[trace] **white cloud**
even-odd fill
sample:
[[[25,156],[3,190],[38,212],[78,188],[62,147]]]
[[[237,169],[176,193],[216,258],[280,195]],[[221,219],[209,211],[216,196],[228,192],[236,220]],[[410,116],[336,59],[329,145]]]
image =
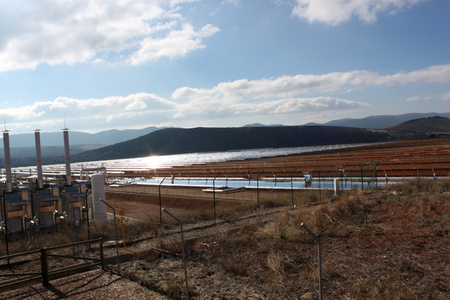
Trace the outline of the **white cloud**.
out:
[[[437,99],[442,101],[446,101],[450,100],[450,92],[447,93],[437,94],[425,96],[413,96],[406,99],[406,101],[410,102],[419,101],[430,100]]]
[[[183,98],[196,99],[199,101],[209,97],[214,97],[231,101],[239,100],[244,98],[257,99],[283,98],[292,97],[303,94],[337,92],[353,87],[364,86],[378,86],[383,85],[388,86],[421,82],[434,83],[450,83],[450,65],[439,65],[407,73],[402,72],[391,75],[380,75],[374,72],[364,71],[334,72],[321,75],[316,75],[312,74],[308,75],[282,76],[277,78],[271,79],[252,80],[242,79],[230,82],[223,82],[210,89],[199,89],[184,87],[175,90],[172,96],[175,99]]]
[[[440,95],[440,99],[444,101],[449,101],[450,99],[450,92],[443,94]]]
[[[62,64],[71,64],[88,61],[96,62],[107,61],[117,61],[113,57],[120,55],[136,64],[145,62],[152,58],[164,56],[174,57],[183,56],[189,52],[204,47],[203,40],[219,30],[210,24],[198,30],[182,19],[176,7],[191,0],[166,1],[162,0],[129,0],[117,1],[99,0],[77,1],[42,0],[24,0],[18,4],[11,0],[5,0],[0,2],[0,28],[5,28],[9,30],[0,30],[0,72],[18,69],[32,69],[43,62],[51,65]]]
[[[223,5],[224,4],[232,4],[237,5],[239,2],[239,0],[224,0],[220,3]]]
[[[168,57],[172,58],[185,56],[188,52],[203,48],[202,39],[211,35],[220,30],[219,29],[209,24],[204,26],[200,31],[195,31],[192,25],[186,23],[181,30],[172,31],[166,36],[162,38],[155,38],[147,37],[140,42],[139,50],[137,51],[130,57],[129,62],[134,65],[139,64],[162,57]]]
[[[406,101],[411,102],[419,101],[424,100],[429,100],[435,98],[432,96],[411,96],[413,97],[408,97],[406,100]]]
[[[187,102],[180,104],[179,109],[183,112],[181,116],[188,116],[192,118],[233,118],[239,116],[293,115],[313,112],[336,111],[355,111],[367,109],[370,105],[364,102],[354,101],[332,97],[284,97],[284,95],[297,94],[288,90],[291,88],[286,85],[286,91],[279,91],[278,95],[272,92],[270,99],[265,94],[267,91],[264,86],[271,83],[267,80],[255,82],[244,80],[246,81],[238,81],[234,84],[229,85],[231,91],[226,91],[223,84],[219,84],[220,88],[216,87],[210,90],[195,89],[186,87],[178,89],[172,94],[173,99],[184,98],[188,98]],[[257,84],[260,84],[264,88],[258,89]],[[247,99],[246,97],[251,95],[254,99]]]
[[[277,78],[254,80],[243,79],[230,82],[222,82],[209,89],[182,87],[173,91],[171,100],[149,93],[137,93],[124,96],[114,96],[102,98],[80,99],[59,97],[51,101],[40,101],[28,106],[0,109],[0,114],[5,116],[11,129],[16,130],[27,128],[40,128],[47,131],[56,131],[62,126],[65,118],[69,127],[76,123],[76,130],[98,130],[106,128],[130,128],[167,125],[180,126],[200,126],[206,124],[217,124],[222,120],[244,120],[262,118],[275,118],[284,124],[291,120],[306,119],[312,115],[318,116],[346,114],[363,111],[374,107],[366,102],[340,98],[332,95],[337,93],[342,95],[350,89],[360,89],[369,86],[386,86],[429,83],[437,83],[446,84],[450,83],[450,65],[438,65],[419,70],[386,75],[365,71],[334,72],[320,75],[311,75],[282,76]],[[450,93],[410,97],[406,101],[433,100],[437,99],[445,101],[450,99]],[[43,128],[43,126],[56,126],[56,128]]]
[[[353,17],[356,17],[365,22],[375,22],[380,13],[395,13],[401,8],[411,6],[426,0],[296,0],[296,4],[293,10],[293,14],[301,18],[307,19],[310,23],[315,22],[320,22],[332,25],[336,25],[349,20]]]
[[[51,101],[46,101],[36,102],[32,105],[5,109],[0,109],[0,114],[5,116],[9,126],[12,129],[40,127],[45,130],[44,126],[55,126],[60,123],[59,127],[63,126],[64,118],[70,126],[70,124],[76,124],[79,130],[87,129],[107,123],[112,123],[115,128],[121,127],[120,124],[113,122],[125,122],[125,124],[129,124],[142,122],[146,119],[153,119],[157,122],[163,122],[171,117],[176,111],[177,104],[173,102],[149,93],[139,93],[121,97],[117,96],[98,99],[76,99],[64,97],[59,97]]]
[[[330,97],[300,98],[289,98],[251,103],[243,101],[228,102],[213,96],[203,98],[201,103],[196,99],[191,99],[184,103],[180,104],[174,101],[165,99],[152,94],[141,93],[120,97],[108,97],[100,99],[76,99],[60,97],[52,101],[37,102],[33,105],[0,110],[0,114],[4,115],[8,122],[8,127],[14,132],[40,128],[44,131],[58,131],[66,121],[68,126],[76,130],[92,130],[97,131],[103,128],[131,128],[154,125],[160,126],[164,123],[171,122],[176,125],[194,123],[198,125],[207,120],[215,120],[240,117],[277,115],[293,115],[313,112],[317,113],[343,111],[356,111],[366,109],[369,105],[365,103]]]
[[[434,83],[442,83],[442,84],[450,82],[450,64],[445,65],[441,65],[431,66],[427,68],[407,73],[403,72],[397,73],[393,75],[384,76],[374,79],[374,83],[382,85],[395,84],[406,84],[419,82]]]
[[[257,103],[240,103],[232,104],[232,107],[237,114],[254,114],[258,115],[277,114],[298,114],[316,112],[335,111],[346,110],[344,111],[361,110],[368,108],[370,105],[362,102],[346,100],[333,97],[318,97],[314,98],[293,98],[281,99],[273,101],[268,101]]]
[[[273,113],[296,113],[315,112],[346,110],[346,111],[353,110],[360,110],[368,108],[370,105],[366,103],[356,101],[352,101],[338,98],[330,97],[319,97],[315,98],[296,98],[277,101],[275,102],[276,106],[273,110]]]

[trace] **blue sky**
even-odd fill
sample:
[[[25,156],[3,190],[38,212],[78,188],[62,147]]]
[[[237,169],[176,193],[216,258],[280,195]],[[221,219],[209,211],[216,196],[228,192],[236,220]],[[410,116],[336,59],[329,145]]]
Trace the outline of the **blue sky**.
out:
[[[59,131],[66,124],[71,130],[93,132],[111,129],[128,129],[154,126],[199,127],[233,127],[253,123],[295,125],[350,117],[359,118],[373,115],[400,114],[414,112],[450,112],[450,1],[446,0],[137,0],[112,1],[108,0],[0,0],[0,114],[12,134],[29,133],[38,128],[45,132]]]

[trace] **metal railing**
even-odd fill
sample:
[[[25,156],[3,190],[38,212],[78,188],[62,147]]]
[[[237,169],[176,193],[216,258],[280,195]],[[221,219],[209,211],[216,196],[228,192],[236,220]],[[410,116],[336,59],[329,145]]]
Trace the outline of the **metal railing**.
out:
[[[0,261],[7,260],[11,271],[13,271],[10,261],[14,258],[25,257],[40,254],[39,258],[33,260],[36,261],[40,260],[40,265],[41,267],[39,272],[15,273],[0,274],[0,277],[19,277],[11,280],[0,282],[0,292],[11,290],[25,286],[42,282],[43,285],[48,285],[50,280],[52,280],[68,276],[77,273],[89,270],[96,266],[105,267],[104,261],[103,244],[102,238],[96,239],[50,247],[47,247],[37,250],[9,255],[0,257]],[[68,255],[52,253],[52,251],[84,244],[96,243],[97,241],[99,244],[99,258],[88,257],[84,256]],[[70,265],[63,268],[50,269],[49,261],[53,257],[80,260],[84,261],[83,263]]]

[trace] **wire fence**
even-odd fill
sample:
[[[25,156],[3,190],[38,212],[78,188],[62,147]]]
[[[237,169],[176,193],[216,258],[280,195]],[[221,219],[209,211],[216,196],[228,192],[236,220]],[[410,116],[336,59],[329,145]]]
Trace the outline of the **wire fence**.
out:
[[[222,201],[258,201],[258,199],[266,199],[275,201],[293,197],[293,193],[331,191],[340,190],[361,189],[371,189],[380,187],[397,182],[399,179],[383,177],[377,177],[373,170],[351,171],[337,173],[332,177],[325,173],[319,174],[313,178],[301,178],[297,177],[289,178],[262,178],[257,180],[253,179],[229,179],[219,178],[215,181],[211,178],[202,180],[181,178],[157,184],[163,180],[157,179],[142,179],[136,182],[125,184],[111,184],[106,186],[106,191],[114,193],[127,193],[137,195],[146,195],[158,197],[187,198]]]

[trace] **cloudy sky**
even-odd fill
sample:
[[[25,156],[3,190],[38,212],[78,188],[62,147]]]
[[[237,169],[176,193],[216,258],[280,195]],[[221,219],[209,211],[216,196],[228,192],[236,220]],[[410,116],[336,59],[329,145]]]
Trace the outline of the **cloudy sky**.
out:
[[[98,132],[103,130],[169,126],[186,127],[208,126],[233,127],[253,123],[295,125],[350,117],[359,118],[371,115],[398,114],[413,112],[450,112],[450,0],[196,0],[0,0],[0,116],[12,134],[29,133],[38,128],[45,132],[59,131],[65,126],[76,131]]]

